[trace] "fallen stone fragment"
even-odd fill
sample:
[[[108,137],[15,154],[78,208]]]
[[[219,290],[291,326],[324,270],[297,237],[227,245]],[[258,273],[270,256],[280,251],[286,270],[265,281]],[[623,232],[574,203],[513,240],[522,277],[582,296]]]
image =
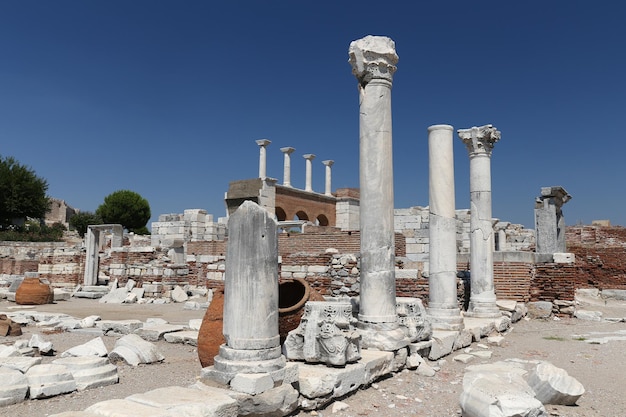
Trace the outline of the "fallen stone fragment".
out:
[[[581,320],[597,321],[601,321],[602,319],[602,312],[598,311],[579,310],[575,310],[574,317]]]
[[[26,373],[32,366],[37,365],[42,363],[42,357],[31,357],[13,356],[15,357],[0,358],[0,367],[18,370],[22,373]]]
[[[585,391],[583,386],[579,381],[572,377],[564,370],[555,366],[548,362],[540,362],[529,375],[528,382],[534,391],[538,400],[545,404],[562,405],[574,405],[578,399]]]
[[[453,360],[459,362],[466,364],[468,363],[476,357],[470,354],[458,354],[460,355],[456,355]]]
[[[65,351],[61,355],[61,357],[94,356],[104,357],[109,353],[101,337],[97,337],[81,345],[75,346]]]
[[[156,323],[154,324],[145,324],[142,328],[135,330],[135,334],[139,335],[143,339],[152,342],[156,342],[160,339],[162,339],[165,334],[169,333],[182,331],[185,327],[183,325],[163,324]]]
[[[475,371],[466,373],[463,379],[463,391],[460,398],[461,409],[463,417],[549,417],[542,403],[534,397],[534,393],[522,376],[514,372],[486,372]]]
[[[119,379],[116,366],[110,363],[108,359],[95,356],[83,356],[79,357],[69,357],[57,359],[52,363],[65,366],[71,373],[76,383],[76,387],[78,391],[93,388],[105,386],[117,383]]]
[[[97,322],[96,326],[102,329],[105,334],[109,333],[113,333],[125,335],[130,334],[144,325],[140,320],[132,319],[127,320],[102,320]]]
[[[283,384],[257,395],[251,395],[230,390],[226,392],[232,399],[236,400],[240,416],[282,416],[289,415],[298,408],[299,400],[298,391],[289,384]]]
[[[28,343],[28,347],[37,348],[40,354],[45,356],[46,355],[50,355],[54,354],[54,349],[52,343],[43,339],[41,335],[37,334],[33,334],[30,339]]]
[[[112,290],[107,294],[106,294],[99,299],[99,303],[103,303],[122,304],[126,298],[129,291],[124,287],[120,288],[116,288]]]
[[[154,409],[165,410],[168,412],[167,416],[205,416],[234,417],[238,415],[237,401],[226,395],[226,390],[208,387],[204,389],[186,388],[175,386],[156,389],[145,393],[131,395],[125,400],[146,407],[153,407]]]
[[[18,370],[0,366],[0,407],[18,403],[23,401],[26,397],[29,388],[26,376]]]
[[[179,331],[171,333],[164,333],[164,339],[169,343],[175,343],[188,344],[194,346],[198,346],[198,342],[199,332],[195,330],[190,330],[188,331]]]
[[[109,353],[109,357],[112,361],[123,360],[130,365],[135,366],[141,363],[148,364],[163,361],[165,357],[160,353],[155,345],[134,334],[129,334],[118,339],[113,350]]]
[[[171,292],[171,297],[173,301],[179,303],[186,302],[189,298],[185,290],[181,287],[177,285],[174,288]]]
[[[80,322],[80,327],[83,328],[92,328],[94,327],[96,322],[102,319],[101,318],[101,317],[96,315],[92,315],[82,319]]]
[[[491,351],[481,350],[483,351],[478,350],[476,351],[474,351],[470,352],[470,355],[477,357],[481,359],[489,359],[492,357],[492,353]]]
[[[545,301],[538,301],[534,302],[529,302],[527,305],[528,311],[528,315],[531,319],[548,318],[552,315],[552,310],[553,306],[551,302]]]
[[[334,414],[340,411],[341,411],[345,410],[349,408],[349,405],[346,403],[339,401],[337,401],[332,404],[332,413]]]
[[[85,409],[85,412],[93,414],[90,415],[117,417],[173,417],[174,415],[167,410],[142,404],[137,402],[125,399],[113,399],[110,400],[99,402]],[[203,414],[195,414],[199,416]]]
[[[30,398],[33,399],[45,398],[76,391],[76,383],[70,371],[65,366],[54,364],[42,364],[31,367],[25,374],[28,380],[30,391]]]

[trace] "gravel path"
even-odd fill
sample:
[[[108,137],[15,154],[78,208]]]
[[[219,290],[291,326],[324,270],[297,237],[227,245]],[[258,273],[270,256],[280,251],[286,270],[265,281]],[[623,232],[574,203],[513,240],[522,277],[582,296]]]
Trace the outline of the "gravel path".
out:
[[[574,407],[547,406],[551,416],[584,417],[626,416],[626,397],[624,387],[626,380],[626,363],[624,356],[626,341],[614,340],[604,344],[591,344],[583,340],[598,336],[592,332],[626,332],[626,323],[591,322],[573,319],[556,320],[523,320],[513,325],[512,330],[506,334],[503,346],[489,348],[494,352],[490,360],[475,359],[472,364],[515,358],[534,360],[546,360],[564,369],[584,385],[586,392]],[[459,400],[465,364],[452,360],[458,351],[438,363],[430,364],[441,368],[434,377],[422,377],[411,371],[404,371],[340,400],[347,408],[337,411],[338,405],[331,404],[324,409],[312,412],[304,411],[294,414],[300,416],[316,415],[321,416],[414,416],[451,417],[460,416]],[[155,388],[175,385],[186,386],[194,383],[201,372],[196,350],[193,346],[157,342],[158,346],[166,358],[163,363],[133,367],[118,363],[119,384],[41,400],[30,400],[0,409],[0,416],[40,417],[71,410],[82,410],[96,402],[148,391]],[[176,324],[185,324],[191,319],[203,317],[204,311],[183,310],[182,304],[154,305],[105,305],[89,300],[73,300],[37,308],[37,311],[64,312],[78,318],[97,313],[104,319],[122,319],[135,318],[143,321],[150,317],[160,317]],[[44,338],[53,342],[58,353],[89,340],[94,336],[68,332],[45,334]],[[580,307],[602,311],[605,317],[626,317],[626,302],[605,304],[589,304]],[[23,338],[28,338],[40,329],[26,326]],[[108,348],[112,350],[116,337],[103,337]],[[6,311],[13,303],[1,301],[0,311]],[[0,343],[12,343],[14,339],[0,338]]]

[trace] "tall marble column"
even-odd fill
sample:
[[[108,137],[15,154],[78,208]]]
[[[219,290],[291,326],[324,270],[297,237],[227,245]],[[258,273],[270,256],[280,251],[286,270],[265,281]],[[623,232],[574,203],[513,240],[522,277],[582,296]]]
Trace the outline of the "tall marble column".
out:
[[[392,80],[398,58],[393,41],[389,37],[367,36],[351,43],[349,50],[349,61],[358,82],[360,101],[360,197],[361,265],[359,319],[357,327],[362,336],[362,346],[388,351],[399,349],[409,343],[399,326],[396,309],[394,220],[393,211],[394,196],[393,191],[391,98]]]
[[[429,295],[428,314],[434,329],[457,330],[463,327],[463,320],[461,316],[457,298],[456,231],[455,194],[453,148],[453,127],[449,125],[433,125],[428,128],[429,160],[429,233],[430,250],[429,255]]]
[[[267,139],[260,139],[255,141],[260,148],[259,161],[259,178],[264,179],[267,177],[266,172],[266,147],[272,142]]]
[[[331,177],[331,168],[335,161],[331,160],[326,160],[321,162],[326,166],[325,171],[325,195],[328,196],[332,196]]]
[[[458,135],[468,149],[470,160],[470,253],[471,293],[467,316],[489,318],[502,316],[496,304],[493,271],[494,233],[492,217],[491,176],[491,156],[494,145],[501,138],[501,133],[491,125],[458,130]]]
[[[284,155],[284,159],[283,182],[283,186],[292,187],[290,177],[291,169],[290,156],[296,149],[292,147],[284,147],[279,149]]]
[[[317,156],[313,154],[306,154],[302,156],[306,159],[305,184],[305,191],[313,192],[312,185],[312,160]]]

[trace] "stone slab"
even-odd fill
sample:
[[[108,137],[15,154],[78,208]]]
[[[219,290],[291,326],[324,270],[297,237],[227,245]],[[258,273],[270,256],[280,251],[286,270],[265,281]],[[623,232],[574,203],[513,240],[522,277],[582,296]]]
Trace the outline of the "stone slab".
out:
[[[192,330],[185,331],[181,331],[170,333],[165,333],[164,336],[165,341],[172,343],[177,343],[188,344],[194,346],[198,346],[198,336],[199,332]]]
[[[453,350],[454,343],[459,333],[456,331],[452,331],[434,330],[431,340],[432,340],[432,345],[428,357],[431,360],[436,360],[442,357],[449,355]]]
[[[114,399],[96,403],[86,409],[85,412],[94,414],[101,417],[175,417],[176,415],[168,411],[168,410],[141,404],[137,402],[124,399]]]
[[[145,325],[141,328],[134,331],[134,333],[138,335],[143,339],[151,342],[155,342],[163,338],[165,334],[169,333],[182,331],[185,327],[182,325],[167,324],[163,324],[155,323],[156,324]]]
[[[156,407],[160,409],[166,410],[174,416],[203,416],[236,417],[238,413],[237,401],[225,394],[224,390],[207,388],[202,390],[191,388],[186,388],[174,386],[157,389],[140,394],[134,394],[125,399],[145,406]]]

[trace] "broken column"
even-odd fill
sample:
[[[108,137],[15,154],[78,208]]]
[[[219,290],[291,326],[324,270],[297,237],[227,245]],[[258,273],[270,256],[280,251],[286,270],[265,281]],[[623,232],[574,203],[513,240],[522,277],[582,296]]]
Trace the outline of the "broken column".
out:
[[[434,329],[455,330],[462,328],[463,324],[457,297],[456,234],[455,193],[453,149],[453,127],[449,125],[433,125],[428,128],[429,158],[429,231],[429,293],[428,314]]]
[[[292,187],[290,177],[291,168],[290,165],[290,156],[296,149],[292,147],[284,147],[279,149],[284,155],[284,160],[283,181],[283,185],[287,187]]]
[[[88,286],[92,286],[97,285],[99,272],[99,257],[101,233],[110,230],[112,234],[111,239],[111,248],[121,247],[123,238],[123,227],[120,225],[89,225],[85,237],[86,254],[85,267],[83,285]]]
[[[325,171],[325,195],[330,196],[332,196],[331,179],[331,168],[335,161],[331,160],[326,160],[321,162],[326,166]]]
[[[306,170],[305,175],[306,173],[305,182],[305,191],[313,192],[312,185],[312,161],[315,157],[317,155],[311,154],[306,154],[302,156],[305,158],[306,162]]]
[[[400,349],[409,343],[399,326],[396,312],[394,219],[393,208],[394,199],[393,186],[391,105],[391,94],[392,80],[398,58],[393,40],[380,36],[367,36],[351,43],[349,50],[349,61],[358,82],[360,101],[360,203],[361,265],[359,319],[357,327],[362,335],[362,346],[386,351]]]
[[[259,178],[264,179],[266,178],[266,147],[272,142],[267,139],[260,139],[255,141],[260,148],[259,161]]]
[[[458,135],[468,149],[470,160],[470,252],[471,293],[467,316],[488,318],[502,316],[496,304],[493,271],[494,233],[492,217],[491,178],[491,156],[494,145],[502,137],[500,132],[490,124],[484,126],[458,130]]]
[[[278,327],[278,267],[277,224],[268,211],[250,201],[245,201],[229,219],[228,224],[229,236],[226,263],[224,298],[224,313],[223,332],[226,343],[220,347],[218,356],[214,358],[214,366],[206,368],[203,372],[206,376],[223,384],[229,384],[234,379],[253,378],[252,374],[268,374],[274,382],[271,387],[282,382],[286,361],[281,352]]]
[[[565,222],[562,211],[562,206],[572,198],[563,187],[557,186],[552,187],[541,187],[541,194],[536,200],[535,211],[536,252],[547,254],[562,253],[566,252],[565,229]]]

